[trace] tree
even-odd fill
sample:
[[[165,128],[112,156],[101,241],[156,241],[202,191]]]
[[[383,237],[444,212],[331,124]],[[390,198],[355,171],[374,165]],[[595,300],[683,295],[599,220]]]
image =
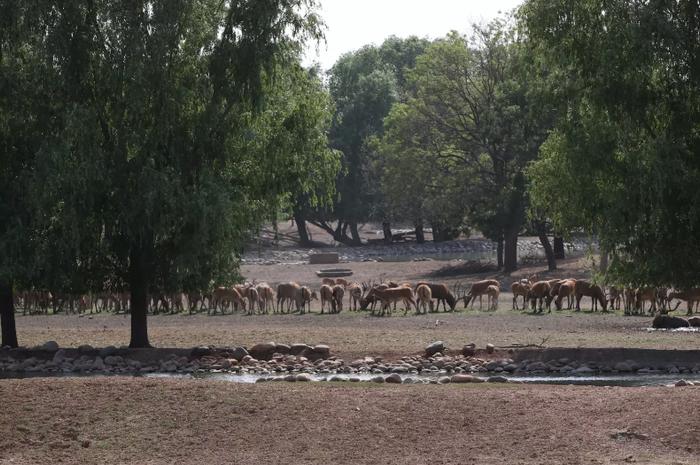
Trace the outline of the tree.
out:
[[[342,169],[337,180],[337,197],[331,213],[327,208],[316,213],[314,223],[332,235],[337,241],[359,246],[358,223],[372,219],[384,222],[385,236],[391,233],[379,185],[377,159],[370,143],[372,138],[382,135],[383,121],[393,104],[401,99],[405,92],[406,74],[427,45],[427,40],[414,37],[403,39],[390,37],[380,47],[366,46],[358,51],[342,55],[329,72],[329,89],[335,108],[330,134],[331,146],[342,153]],[[333,220],[337,221],[336,227],[331,225]]]
[[[31,44],[51,75],[51,122],[38,132],[42,140],[35,160],[46,180],[45,189],[32,200],[40,211],[49,212],[36,222],[44,237],[60,237],[77,246],[54,261],[69,263],[72,271],[89,274],[102,285],[123,286],[131,292],[131,347],[149,347],[146,317],[149,291],[210,287],[211,282],[226,284],[237,278],[237,256],[248,233],[278,201],[286,185],[281,181],[279,189],[264,189],[265,176],[282,179],[299,160],[258,143],[259,122],[279,70],[297,61],[302,40],[319,37],[320,23],[311,0],[280,0],[221,2],[213,0],[187,1],[112,2],[104,0],[77,2],[11,2],[17,17],[23,17],[20,29],[34,24],[43,34],[40,41]],[[20,48],[27,43],[21,35],[12,37]],[[30,92],[31,99],[41,95]]]
[[[500,264],[509,272],[517,267],[517,237],[526,220],[527,195],[523,169],[537,154],[540,142],[544,139],[550,117],[548,112],[538,112],[528,87],[527,57],[523,56],[523,47],[506,22],[495,21],[485,27],[478,27],[472,41],[454,32],[434,43],[418,59],[409,79],[413,94],[406,104],[416,110],[404,114],[421,122],[412,126],[422,133],[414,137],[409,144],[423,147],[423,155],[430,158],[429,166],[444,166],[463,183],[461,193],[469,206],[468,219],[488,237],[499,243]],[[451,207],[453,202],[442,203],[442,209]],[[408,169],[409,164],[396,165]]]
[[[696,236],[700,223],[700,202],[693,188],[700,180],[700,134],[697,123],[700,118],[700,6],[695,2],[641,2],[618,0],[602,3],[591,0],[576,2],[531,0],[521,10],[522,23],[535,48],[558,79],[550,97],[561,107],[562,118],[542,149],[542,158],[530,168],[533,200],[545,208],[559,230],[577,226],[597,236],[602,250],[610,252],[612,257],[608,271],[609,278],[620,282],[687,287],[696,285],[700,256]]]

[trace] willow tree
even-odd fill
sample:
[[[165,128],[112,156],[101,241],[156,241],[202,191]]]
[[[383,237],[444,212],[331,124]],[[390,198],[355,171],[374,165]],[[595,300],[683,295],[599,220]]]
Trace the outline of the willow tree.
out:
[[[43,32],[38,39],[21,44],[35,49],[50,77],[51,120],[34,134],[40,141],[36,154],[37,175],[45,179],[45,189],[34,198],[36,211],[50,212],[37,221],[44,238],[61,237],[81,246],[68,248],[55,262],[75,263],[75,271],[88,274],[100,285],[120,286],[131,291],[131,347],[148,347],[147,316],[148,293],[155,288],[200,287],[229,282],[236,278],[239,252],[249,230],[262,220],[261,214],[288,186],[280,181],[274,188],[261,189],[262,179],[275,179],[269,171],[282,172],[299,161],[279,153],[256,149],[255,139],[262,136],[257,125],[280,69],[297,62],[302,41],[319,38],[321,25],[312,0],[204,0],[194,1],[174,0],[125,2],[104,0],[63,2],[38,0],[3,4],[3,13],[10,11],[17,29],[32,27]],[[7,40],[24,41],[19,33]]]
[[[561,107],[562,118],[542,149],[542,158],[530,168],[533,199],[562,228],[581,227],[597,235],[602,249],[612,254],[610,275],[620,282],[688,287],[697,285],[700,259],[697,234],[700,229],[700,199],[695,188],[700,182],[700,5],[692,1],[641,2],[628,0],[599,1],[589,0],[575,2],[529,0],[521,9],[520,16],[534,51],[557,78],[550,97]]]

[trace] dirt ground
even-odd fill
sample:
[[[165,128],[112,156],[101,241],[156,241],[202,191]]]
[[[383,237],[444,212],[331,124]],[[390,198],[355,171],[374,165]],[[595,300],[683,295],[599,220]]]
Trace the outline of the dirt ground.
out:
[[[420,352],[430,341],[443,340],[451,348],[458,349],[471,341],[482,347],[489,342],[499,346],[541,344],[550,347],[619,347],[677,349],[697,349],[700,344],[700,333],[683,333],[646,330],[652,320],[647,317],[624,317],[620,315],[564,312],[540,315],[525,314],[508,310],[500,310],[494,314],[476,311],[447,314],[443,313],[415,316],[370,317],[365,313],[344,312],[339,315],[236,315],[214,316],[161,315],[149,317],[149,331],[152,344],[159,347],[177,347],[186,348],[201,345],[232,346],[236,345],[251,346],[256,343],[270,341],[289,343],[329,344],[333,354],[347,359],[368,355],[379,355],[389,358]],[[97,347],[126,345],[129,340],[130,319],[124,316],[100,315],[92,318],[72,316],[45,316],[17,317],[18,331],[21,345],[34,346],[53,339],[64,347],[76,347],[82,344],[90,344]]]
[[[363,283],[387,281],[404,282],[417,282],[423,280],[435,282],[444,282],[450,285],[461,284],[463,288],[480,279],[496,279],[500,281],[502,290],[507,290],[512,282],[535,275],[541,279],[556,279],[570,277],[580,279],[590,278],[590,262],[586,257],[559,261],[559,269],[553,272],[547,271],[546,264],[540,263],[522,266],[518,271],[511,274],[492,272],[445,275],[445,269],[455,268],[466,263],[458,260],[440,260],[396,262],[354,262],[335,265],[318,265],[283,263],[272,265],[242,265],[241,274],[249,281],[266,282],[275,285],[281,282],[293,281],[315,288],[321,283],[315,272],[325,268],[347,268],[353,271],[353,275],[348,280]]]
[[[434,386],[284,384],[244,385],[216,381],[104,378],[100,379],[43,379],[7,380],[0,383],[3,407],[0,411],[0,463],[20,465],[47,463],[76,464],[96,463],[183,464],[404,464],[484,464],[488,465],[615,464],[694,465],[700,463],[700,419],[695,408],[700,398],[700,388],[612,388],[557,386],[461,385]]]

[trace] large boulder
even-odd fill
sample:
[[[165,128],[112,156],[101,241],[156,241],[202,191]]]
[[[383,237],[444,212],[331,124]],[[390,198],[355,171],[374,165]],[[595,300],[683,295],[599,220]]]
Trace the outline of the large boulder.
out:
[[[426,357],[430,357],[438,353],[443,353],[446,349],[445,343],[442,341],[435,341],[428,345],[425,349],[425,355]]]
[[[471,375],[463,374],[454,374],[450,379],[451,383],[483,383],[484,381],[483,379]]]
[[[273,355],[276,351],[276,344],[273,342],[266,343],[257,344],[252,347],[248,351],[255,359],[262,360],[271,360]]]
[[[310,345],[300,343],[296,343],[291,345],[289,352],[289,354],[294,355],[299,355],[306,351],[311,349]]]
[[[652,323],[652,327],[658,329],[673,329],[686,327],[690,326],[689,322],[683,318],[667,315],[659,315],[654,318]]]
[[[212,355],[213,351],[210,347],[206,346],[201,346],[197,347],[194,347],[191,351],[191,355],[194,357],[198,357]]]
[[[241,362],[245,356],[249,355],[249,352],[243,347],[237,347],[232,350],[230,356],[235,359],[239,362]]]
[[[463,356],[468,357],[472,357],[472,356],[476,355],[476,345],[473,343],[469,343],[471,344],[466,344],[463,348],[461,352]]]
[[[385,380],[386,383],[395,384],[400,384],[402,383],[402,379],[400,375],[395,373],[386,377]]]
[[[47,341],[38,348],[41,350],[51,352],[55,352],[59,350],[59,346],[57,342],[55,341]]]

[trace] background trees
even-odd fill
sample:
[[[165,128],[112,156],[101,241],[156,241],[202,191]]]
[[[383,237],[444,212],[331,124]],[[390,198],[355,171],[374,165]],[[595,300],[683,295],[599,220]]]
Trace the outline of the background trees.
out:
[[[700,6],[695,2],[636,2],[625,0],[606,2],[586,1],[576,2],[531,0],[521,9],[522,21],[537,52],[542,54],[558,82],[551,95],[560,106],[562,118],[542,149],[542,157],[530,169],[533,198],[562,229],[578,226],[597,235],[603,251],[612,254],[610,273],[613,278],[623,282],[684,286],[696,285],[700,250],[697,245],[700,205],[696,189],[700,164],[700,143],[698,134],[700,83]]]
[[[551,118],[548,111],[537,112],[529,89],[527,68],[522,46],[505,23],[497,21],[478,29],[471,41],[455,32],[434,43],[417,60],[415,69],[409,73],[410,97],[404,107],[395,107],[386,123],[390,127],[384,139],[384,153],[393,158],[384,176],[388,187],[411,172],[414,181],[410,186],[421,185],[416,189],[408,189],[405,194],[414,208],[426,205],[425,188],[429,187],[438,200],[423,210],[438,218],[441,214],[452,221],[445,227],[456,228],[464,220],[504,247],[499,247],[499,264],[508,272],[517,267],[517,237],[525,223],[527,202],[524,168],[535,157]],[[423,159],[423,164],[417,163],[416,156]],[[391,196],[396,202],[402,202],[397,196]],[[433,227],[441,227],[438,220]]]

